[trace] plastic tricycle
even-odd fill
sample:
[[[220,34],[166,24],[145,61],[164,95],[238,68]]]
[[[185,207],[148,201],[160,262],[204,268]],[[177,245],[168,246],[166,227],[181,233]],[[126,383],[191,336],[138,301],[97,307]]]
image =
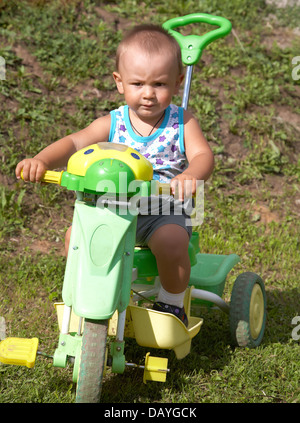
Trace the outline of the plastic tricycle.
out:
[[[60,330],[58,345],[53,356],[53,366],[65,367],[68,361],[74,362],[73,381],[77,383],[76,402],[99,402],[103,376],[108,366],[115,373],[123,373],[127,365],[144,369],[143,381],[165,381],[168,370],[168,359],[146,355],[144,366],[125,362],[125,337],[132,337],[142,347],[173,350],[178,359],[184,358],[190,351],[192,338],[198,334],[204,319],[191,315],[191,305],[197,302],[210,307],[216,306],[228,314],[233,343],[239,346],[256,347],[262,342],[266,319],[266,298],[264,285],[260,277],[254,273],[248,272],[239,275],[235,281],[229,306],[222,298],[227,274],[240,259],[236,254],[224,255],[206,254],[200,253],[198,233],[194,231],[190,241],[189,254],[192,267],[189,286],[186,292],[184,304],[189,323],[187,327],[174,315],[154,310],[150,307],[158,292],[160,284],[155,258],[149,248],[135,247],[136,225],[140,198],[165,194],[165,185],[153,180],[153,169],[149,162],[138,152],[124,145],[100,142],[78,151],[69,160],[66,172],[46,171],[43,181],[58,184],[76,193],[72,230],[62,292],[63,302],[55,304]],[[183,108],[187,107],[193,65],[199,60],[203,48],[210,42],[229,33],[231,29],[231,23],[224,18],[203,14],[193,14],[184,17],[169,20],[164,25],[178,41],[182,50],[183,62],[188,65],[183,98]],[[34,367],[39,342],[36,338],[29,339],[7,338],[0,343],[0,362]],[[198,22],[204,22],[220,27],[202,36],[183,36],[172,28]]]

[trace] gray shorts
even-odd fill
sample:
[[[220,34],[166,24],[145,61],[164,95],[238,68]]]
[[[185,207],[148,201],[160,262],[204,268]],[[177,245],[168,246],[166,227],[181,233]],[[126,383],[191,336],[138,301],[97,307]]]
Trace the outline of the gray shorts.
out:
[[[190,223],[189,215],[186,213],[182,202],[175,201],[173,197],[156,197],[154,198],[151,197],[143,199],[145,201],[140,203],[140,211],[138,215],[136,237],[136,244],[142,246],[148,245],[149,240],[155,231],[160,227],[167,224],[176,224],[186,229],[186,230],[190,239],[192,232],[192,227]]]

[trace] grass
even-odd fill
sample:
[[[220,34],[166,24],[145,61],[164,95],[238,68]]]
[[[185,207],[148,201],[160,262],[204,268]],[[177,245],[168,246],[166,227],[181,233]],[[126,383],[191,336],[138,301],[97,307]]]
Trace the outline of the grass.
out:
[[[0,144],[1,167],[0,176],[0,315],[6,318],[7,336],[39,337],[41,349],[51,355],[56,347],[58,330],[53,302],[60,300],[65,261],[63,254],[64,233],[72,218],[73,195],[53,186],[27,185],[14,179],[14,167],[22,158],[34,155],[49,143],[81,128],[118,105],[122,101],[116,93],[111,76],[114,65],[114,52],[124,30],[137,22],[153,21],[160,24],[169,18],[199,11],[227,17],[233,24],[234,32],[229,36],[208,46],[194,72],[190,105],[215,153],[216,169],[205,188],[205,221],[199,228],[201,251],[211,253],[240,255],[241,261],[228,276],[224,297],[228,302],[236,275],[244,271],[252,271],[261,275],[266,285],[268,305],[268,320],[263,344],[255,350],[233,349],[230,345],[228,318],[221,313],[203,310],[204,326],[193,341],[190,355],[178,363],[173,352],[156,351],[152,354],[168,357],[171,371],[165,384],[141,384],[142,374],[137,370],[126,370],[123,375],[108,375],[103,388],[103,401],[115,403],[299,403],[299,343],[292,338],[292,319],[299,314],[299,175],[300,82],[292,79],[292,58],[299,55],[299,36],[296,32],[298,7],[277,8],[261,0],[207,1],[138,1],[46,1],[38,0],[21,2],[4,0],[0,6],[0,55],[6,60],[6,80],[0,80],[1,117]],[[0,403],[66,403],[75,401],[75,388],[71,381],[72,370],[54,368],[46,358],[38,358],[34,369],[0,365]],[[127,361],[142,362],[147,351],[129,340],[126,355]],[[198,28],[194,26],[189,29],[197,34]]]

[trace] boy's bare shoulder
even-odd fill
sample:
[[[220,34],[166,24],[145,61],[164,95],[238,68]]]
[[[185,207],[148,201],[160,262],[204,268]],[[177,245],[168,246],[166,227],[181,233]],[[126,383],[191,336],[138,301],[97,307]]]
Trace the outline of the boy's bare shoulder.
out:
[[[200,134],[201,133],[202,133],[200,125],[198,120],[193,114],[193,113],[187,110],[184,110],[184,121],[185,133],[188,133],[189,131],[193,132],[195,131]]]
[[[184,122],[185,124],[189,122],[190,120],[194,120],[198,121],[197,120],[191,111],[187,110],[184,110]]]

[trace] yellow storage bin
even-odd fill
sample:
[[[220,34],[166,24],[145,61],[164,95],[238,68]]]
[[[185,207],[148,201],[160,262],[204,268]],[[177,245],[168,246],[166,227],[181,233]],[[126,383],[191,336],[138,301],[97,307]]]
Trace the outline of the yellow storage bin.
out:
[[[181,359],[188,355],[190,351],[192,338],[198,334],[203,323],[203,319],[201,318],[190,316],[190,306],[191,294],[193,287],[187,289],[184,302],[185,309],[189,322],[187,328],[175,315],[140,307],[133,305],[129,305],[134,331],[134,335],[138,344],[145,347],[164,349],[170,349],[174,350],[177,359]]]
[[[188,328],[176,317],[174,315],[131,305],[130,306],[135,336],[137,343],[142,346],[147,347],[163,349],[173,349],[176,355],[177,359],[181,359],[190,353],[191,340],[200,330],[203,320],[204,319],[193,317],[189,317],[189,324]]]

